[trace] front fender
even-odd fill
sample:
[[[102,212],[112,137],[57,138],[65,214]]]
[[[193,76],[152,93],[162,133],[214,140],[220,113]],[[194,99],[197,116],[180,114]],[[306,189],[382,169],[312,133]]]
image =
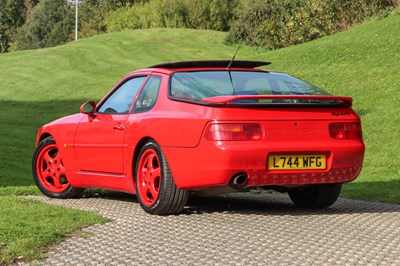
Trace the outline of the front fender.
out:
[[[40,141],[48,136],[52,136],[55,140],[62,158],[64,167],[68,171],[77,170],[76,158],[74,150],[74,141],[77,128],[79,122],[87,115],[81,114],[73,115],[61,118],[43,126],[39,129],[36,140],[36,147]]]

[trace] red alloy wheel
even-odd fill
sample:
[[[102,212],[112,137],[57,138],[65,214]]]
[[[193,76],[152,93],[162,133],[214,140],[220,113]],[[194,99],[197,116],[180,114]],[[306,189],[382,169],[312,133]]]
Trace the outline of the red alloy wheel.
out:
[[[143,204],[149,207],[155,204],[159,195],[160,191],[161,183],[161,172],[160,161],[158,156],[156,152],[152,149],[147,149],[141,156],[138,169],[138,175],[137,179],[138,185],[138,192],[140,197]]]
[[[58,148],[56,144],[51,144],[44,147],[40,152],[37,158],[36,165],[36,172],[39,180],[43,187],[47,190],[53,193],[58,193],[62,192],[68,188],[69,184],[65,174],[65,169],[62,163],[61,157],[58,151]]]

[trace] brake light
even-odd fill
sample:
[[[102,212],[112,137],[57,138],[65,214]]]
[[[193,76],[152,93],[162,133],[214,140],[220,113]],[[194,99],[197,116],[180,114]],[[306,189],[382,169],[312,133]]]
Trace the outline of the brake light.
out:
[[[351,123],[345,122],[347,123],[331,123],[329,126],[330,136],[335,139],[362,139],[362,133],[361,124],[359,123]]]
[[[256,141],[262,139],[263,133],[260,124],[210,124],[206,132],[205,139],[213,141]]]

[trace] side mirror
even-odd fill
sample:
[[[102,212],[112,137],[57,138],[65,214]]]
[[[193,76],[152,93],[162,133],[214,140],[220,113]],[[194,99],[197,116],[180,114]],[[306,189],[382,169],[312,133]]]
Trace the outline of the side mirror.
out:
[[[93,115],[95,111],[96,107],[96,103],[93,101],[87,101],[89,102],[85,102],[80,108],[80,113],[91,115]]]

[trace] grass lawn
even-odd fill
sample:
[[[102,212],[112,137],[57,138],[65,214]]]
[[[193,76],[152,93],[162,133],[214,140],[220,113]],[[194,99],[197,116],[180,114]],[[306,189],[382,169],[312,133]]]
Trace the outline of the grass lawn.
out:
[[[207,59],[231,59],[237,47],[224,45],[225,32],[179,29],[152,29],[106,34],[53,48],[12,53],[0,55],[0,196],[0,264],[16,257],[37,258],[41,246],[57,241],[71,229],[103,220],[95,215],[42,204],[15,196],[38,193],[31,176],[31,161],[37,129],[41,125],[62,116],[78,112],[80,104],[90,99],[98,101],[123,75],[133,70],[168,61]],[[366,154],[363,171],[357,181],[344,186],[342,196],[400,203],[400,140],[399,136],[400,120],[398,103],[400,95],[400,16],[398,11],[383,19],[370,21],[348,31],[304,44],[273,51],[243,46],[238,53],[237,59],[272,61],[271,69],[284,71],[322,87],[333,94],[350,96],[354,98],[354,108],[360,114],[363,125]],[[19,249],[30,245],[25,243],[35,243],[33,251]],[[37,237],[31,232],[44,233]]]
[[[1,212],[0,219],[0,266],[14,260],[32,260],[42,258],[42,251],[44,246],[56,243],[60,241],[69,233],[76,229],[95,223],[105,222],[105,219],[93,213],[54,206],[40,202],[11,195],[6,196],[0,196],[0,208]]]

